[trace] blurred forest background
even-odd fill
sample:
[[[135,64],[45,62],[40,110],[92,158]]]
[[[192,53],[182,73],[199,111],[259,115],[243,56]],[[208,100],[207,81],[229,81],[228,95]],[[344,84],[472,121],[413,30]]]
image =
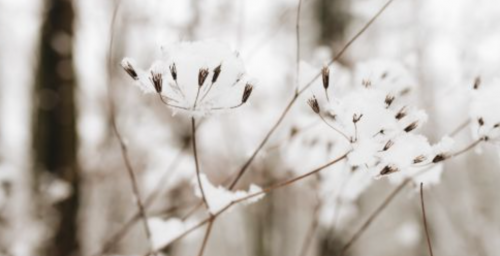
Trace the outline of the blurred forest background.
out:
[[[215,39],[226,42],[239,52],[257,86],[249,107],[204,121],[199,133],[199,151],[203,169],[213,183],[219,184],[242,165],[261,141],[292,95],[295,76],[297,0],[115,0],[0,0],[0,256],[46,256],[96,255],[110,238],[137,212],[119,144],[111,126],[113,117],[127,143],[130,159],[138,177],[143,198],[155,191],[157,198],[147,209],[149,216],[184,216],[196,203],[191,184],[194,168],[190,145],[189,118],[171,114],[161,103],[138,92],[119,65],[123,56],[133,57],[144,68],[160,55],[161,45],[184,40]],[[433,141],[450,132],[468,117],[464,93],[479,75],[483,81],[494,80],[500,69],[500,4],[494,0],[396,0],[382,15],[348,50],[338,63],[350,71],[359,63],[375,59],[398,61],[414,75],[418,84],[415,104],[426,110],[430,118],[423,132]],[[231,211],[216,222],[205,256],[300,256],[308,237],[311,243],[304,255],[333,256],[394,187],[387,180],[377,180],[348,203],[348,212],[334,228],[319,220],[317,184],[311,179],[270,194],[256,204]],[[426,205],[435,255],[498,255],[500,248],[500,176],[498,151],[487,146],[446,163],[441,183],[428,188]],[[303,0],[300,21],[300,59],[316,67],[323,65],[384,5],[385,0]],[[348,251],[346,255],[427,255],[418,195],[413,186],[408,186]],[[304,101],[299,102],[259,155],[240,185],[244,190],[251,181],[263,186],[293,175],[284,150],[275,150],[275,146],[287,139],[296,123],[306,119],[302,113],[310,111]],[[138,255],[148,249],[143,227],[136,223],[107,249],[106,255]],[[195,255],[204,233],[201,229],[166,249],[167,255]],[[325,162],[305,152],[304,156],[316,166]],[[108,93],[116,100],[112,117]],[[470,132],[463,132],[456,138],[467,142]],[[313,232],[308,232],[316,222],[322,222]],[[111,29],[114,12],[117,20]]]

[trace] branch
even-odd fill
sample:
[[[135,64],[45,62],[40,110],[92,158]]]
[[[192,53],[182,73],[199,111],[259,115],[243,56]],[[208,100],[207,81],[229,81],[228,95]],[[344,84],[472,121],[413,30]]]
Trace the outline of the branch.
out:
[[[114,10],[112,15],[112,19],[110,27],[110,38],[108,52],[108,88],[109,86],[108,95],[108,101],[110,110],[111,124],[113,130],[119,142],[122,156],[126,167],[127,172],[129,176],[135,201],[144,227],[149,244],[150,252],[154,255],[154,251],[151,238],[151,232],[148,225],[147,220],[147,216],[144,205],[141,199],[140,193],[136,176],[130,161],[128,154],[128,150],[123,138],[116,124],[116,116],[114,104],[114,100],[111,91],[112,91],[111,84],[112,77],[111,72],[114,66],[112,63],[113,59],[114,31],[113,29],[116,22],[116,18],[118,13],[121,1],[120,3],[119,1]]]
[[[430,256],[433,256],[433,253],[431,241],[429,233],[426,215],[424,200],[423,183],[420,183],[420,193],[421,205],[422,215],[424,226],[426,237],[427,242]]]
[[[348,151],[339,157],[311,171],[299,176],[279,183],[268,187],[259,192],[254,193],[234,201],[229,204],[217,212],[210,216],[202,220],[197,224],[191,228],[187,230],[175,238],[171,240],[169,244],[164,245],[162,249],[179,240],[201,227],[208,223],[209,223],[235,205],[255,197],[263,195],[284,187],[292,184],[306,178],[319,172],[324,169],[329,167],[345,159],[350,151]]]
[[[323,73],[319,72],[315,77],[300,90],[296,93],[294,95],[287,105],[276,123],[275,123],[248,160],[244,164],[240,169],[236,177],[229,187],[230,190],[234,189],[238,182],[247,170],[257,155],[267,142],[271,136],[284,119],[300,95],[306,91],[321,75]],[[394,0],[389,0],[382,7],[361,29],[359,32],[354,35],[339,52],[334,57],[329,63],[328,65],[330,65],[337,61],[354,42],[370,27]]]

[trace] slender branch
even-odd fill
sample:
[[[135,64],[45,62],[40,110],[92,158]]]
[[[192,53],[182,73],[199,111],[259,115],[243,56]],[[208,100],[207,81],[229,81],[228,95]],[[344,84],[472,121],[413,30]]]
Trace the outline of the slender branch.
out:
[[[464,129],[470,124],[471,120],[469,117],[467,120],[466,120],[454,130],[450,133],[450,136],[453,137],[455,136]]]
[[[348,143],[352,143],[353,140],[350,138],[343,132],[329,123],[327,121],[319,112],[318,115],[325,124],[338,133],[347,140]]]
[[[300,16],[302,4],[302,0],[298,0],[297,14],[296,17],[296,73],[295,80],[296,78],[295,84],[296,88],[295,89],[295,94],[298,94],[299,90],[299,82],[300,64],[299,66],[300,58]]]
[[[235,200],[220,210],[212,215],[202,220],[197,224],[191,228],[187,230],[175,238],[171,240],[171,242],[163,247],[164,248],[173,243],[181,239],[199,228],[203,226],[222,214],[235,205],[255,197],[272,192],[273,191],[287,186],[306,178],[319,172],[324,169],[329,167],[345,159],[350,151],[349,151],[337,158],[311,171],[299,176],[279,183],[268,187],[259,192],[254,193],[246,196],[237,200]]]
[[[111,72],[113,69],[113,60],[114,30],[113,30],[116,20],[121,2],[119,1],[116,6],[113,12],[110,27],[110,38],[108,50],[108,88],[108,101],[110,112],[111,122],[111,126],[119,142],[122,156],[132,186],[132,190],[134,197],[145,231],[149,244],[150,254],[156,254],[153,248],[151,236],[151,232],[148,225],[147,220],[147,216],[144,205],[141,198],[138,184],[137,179],[128,155],[128,150],[123,138],[116,124],[116,117],[114,101],[112,90],[112,77]]]
[[[448,158],[453,158],[462,154],[469,151],[470,150],[477,146],[480,142],[487,140],[483,137],[482,137],[473,142],[461,150],[458,151],[454,153],[447,157]]]
[[[152,192],[146,198],[144,204],[146,208],[152,205],[156,200],[160,194],[166,184],[168,179],[173,175],[181,161],[183,153],[189,144],[187,140],[174,158],[171,164],[167,167],[167,171],[164,173],[155,186]],[[92,255],[102,255],[109,252],[114,245],[125,236],[128,232],[133,226],[141,217],[139,212],[137,212],[120,228],[104,243],[103,247],[100,252]],[[170,212],[176,210],[179,206],[173,206],[163,212]]]
[[[201,195],[203,202],[206,207],[207,211],[208,210],[210,209],[207,201],[202,182],[201,181],[200,172],[199,161],[197,152],[196,133],[196,122],[194,117],[191,118],[192,138],[192,142],[194,158],[195,162],[196,172],[196,176]]]
[[[375,210],[362,225],[354,234],[348,242],[343,246],[339,255],[343,256],[345,253],[359,238],[379,215],[399,193],[405,186],[409,183],[410,179],[405,179],[397,188],[393,190]]]
[[[206,246],[208,242],[215,219],[215,217],[214,217],[209,220],[207,229],[206,230],[202,244],[200,250],[198,254],[198,256],[203,256]]]
[[[431,241],[428,228],[426,213],[425,207],[424,200],[423,183],[420,183],[420,192],[421,206],[423,222],[426,236],[427,244],[428,244],[429,254],[431,256],[433,256],[433,253]]]
[[[248,160],[244,164],[240,169],[235,179],[228,188],[232,190],[237,184],[248,168],[254,160],[256,156],[264,146],[267,142],[271,136],[284,119],[299,96],[303,93],[322,75],[320,71],[315,77],[294,95],[287,105],[279,118],[276,123],[275,123]],[[361,29],[358,33],[355,34],[333,58],[328,65],[330,65],[337,61],[354,42],[362,35],[387,8],[394,0],[389,0],[382,7]]]
[[[306,234],[299,256],[306,256],[311,244],[313,240],[314,235],[318,227],[319,222],[318,218],[319,210],[321,209],[322,203],[321,199],[319,199],[318,203],[315,205],[313,213],[313,219]]]

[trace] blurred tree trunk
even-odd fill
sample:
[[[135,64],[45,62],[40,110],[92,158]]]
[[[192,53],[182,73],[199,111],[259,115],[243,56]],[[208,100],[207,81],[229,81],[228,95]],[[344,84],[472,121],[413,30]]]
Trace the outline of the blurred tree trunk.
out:
[[[34,155],[37,181],[39,185],[45,173],[64,180],[72,186],[72,195],[55,205],[58,221],[54,228],[54,235],[52,244],[48,245],[46,254],[52,256],[63,256],[78,255],[79,247],[77,239],[78,232],[77,227],[77,217],[79,200],[78,171],[76,160],[76,131],[75,124],[76,120],[74,94],[75,84],[73,70],[72,51],[74,10],[72,0],[45,0],[45,15],[42,28],[39,56],[38,70],[34,95]]]

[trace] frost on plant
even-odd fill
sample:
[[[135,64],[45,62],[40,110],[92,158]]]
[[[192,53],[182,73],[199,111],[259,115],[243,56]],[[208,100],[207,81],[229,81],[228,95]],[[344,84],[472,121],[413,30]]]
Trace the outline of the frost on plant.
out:
[[[125,71],[136,81],[136,85],[145,93],[157,94],[163,103],[173,109],[188,112],[192,115],[201,115],[216,111],[228,110],[240,107],[247,102],[253,90],[253,85],[247,79],[243,63],[238,53],[231,50],[226,44],[215,41],[198,41],[194,42],[182,42],[169,45],[162,48],[163,54],[162,58],[153,62],[149,70],[143,70],[137,67],[134,60],[127,58],[123,59],[121,64]]]
[[[215,186],[211,184],[207,177],[203,173],[200,178],[206,197],[209,209],[212,214],[215,214],[227,206],[236,201],[248,197],[252,197],[244,201],[249,204],[257,201],[264,197],[264,194],[261,188],[257,185],[251,184],[248,191],[230,191],[222,186]],[[201,198],[201,193],[195,179],[193,181],[193,185],[195,189],[195,195]]]

